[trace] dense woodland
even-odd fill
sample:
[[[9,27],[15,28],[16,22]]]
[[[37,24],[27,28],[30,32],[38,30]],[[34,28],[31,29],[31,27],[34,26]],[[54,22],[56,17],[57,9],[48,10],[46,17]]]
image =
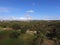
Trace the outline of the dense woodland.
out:
[[[48,21],[44,21],[40,20],[42,21],[38,20],[35,20],[31,21],[0,21],[0,45],[45,45],[44,42],[51,41],[52,42],[53,40],[54,44],[52,45],[60,45],[60,21],[59,20],[57,21],[58,20],[50,21],[52,20]],[[35,32],[34,33],[34,31],[35,31]],[[50,44],[50,43],[49,42],[49,44]],[[47,43],[47,45],[48,45],[48,44]]]

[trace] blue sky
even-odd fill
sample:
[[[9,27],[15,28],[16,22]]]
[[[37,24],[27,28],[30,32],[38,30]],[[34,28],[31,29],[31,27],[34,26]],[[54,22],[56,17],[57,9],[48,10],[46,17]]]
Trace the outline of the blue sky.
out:
[[[39,20],[37,19],[42,20],[60,20],[60,0],[0,0],[0,19],[17,19],[15,20],[24,19],[24,20],[27,19],[35,19]]]

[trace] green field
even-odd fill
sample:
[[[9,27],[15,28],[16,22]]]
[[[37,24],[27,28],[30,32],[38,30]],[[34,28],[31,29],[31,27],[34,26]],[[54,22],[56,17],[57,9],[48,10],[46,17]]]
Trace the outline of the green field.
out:
[[[0,30],[0,45],[32,45],[32,41],[34,37],[35,39],[35,36],[29,33],[20,34],[19,36],[18,34],[16,33],[21,33],[17,31],[14,31],[8,30],[10,31],[2,30],[4,31]],[[13,36],[16,35],[18,35],[17,38],[15,37],[11,37],[10,36],[11,33]],[[14,34],[14,35],[12,33],[14,33],[15,32],[16,34]]]

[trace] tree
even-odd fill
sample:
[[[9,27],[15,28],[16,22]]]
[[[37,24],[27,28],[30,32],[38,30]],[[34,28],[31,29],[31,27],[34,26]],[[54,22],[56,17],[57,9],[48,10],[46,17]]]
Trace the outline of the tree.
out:
[[[15,30],[21,29],[20,25],[16,23],[12,25],[12,28]]]

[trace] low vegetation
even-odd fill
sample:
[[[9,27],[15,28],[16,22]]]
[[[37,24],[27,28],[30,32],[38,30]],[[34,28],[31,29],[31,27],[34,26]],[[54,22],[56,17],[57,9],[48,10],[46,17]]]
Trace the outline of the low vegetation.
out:
[[[34,20],[36,21],[25,21],[27,22],[23,21],[0,21],[0,45],[43,45],[48,41],[53,42],[55,43],[53,45],[57,44],[55,45],[60,45],[60,21],[40,21]],[[47,42],[49,43],[47,45],[51,43]]]

